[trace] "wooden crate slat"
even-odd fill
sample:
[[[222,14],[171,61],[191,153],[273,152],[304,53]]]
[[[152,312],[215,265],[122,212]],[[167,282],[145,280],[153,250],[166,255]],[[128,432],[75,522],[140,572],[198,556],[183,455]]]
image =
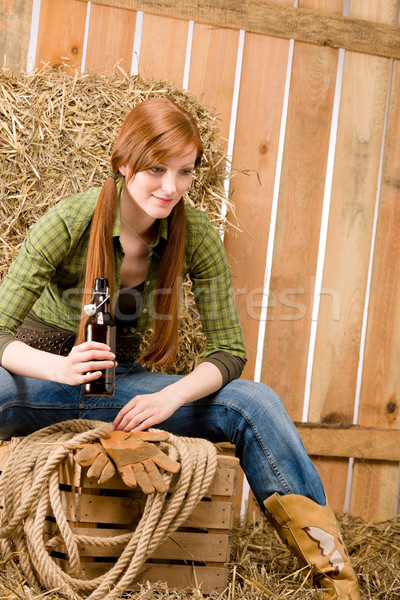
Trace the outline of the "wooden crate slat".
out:
[[[10,440],[5,442],[0,445],[0,471],[1,473],[4,469],[7,463],[9,457],[12,450],[18,442],[17,438],[13,438]]]
[[[66,518],[72,521],[96,523],[125,525],[137,522],[141,515],[143,500],[133,498],[117,498],[61,491]],[[184,524],[188,526],[221,529],[230,529],[232,522],[232,502],[221,502],[215,503],[208,501],[201,501]]]
[[[202,562],[209,561],[221,562],[221,563],[229,561],[230,545],[230,536],[225,533],[219,534],[211,533],[199,534],[191,532],[181,532],[177,531],[170,535],[168,540],[158,547],[152,555],[152,559],[165,559],[190,560]]]
[[[141,507],[142,501],[128,498],[119,498],[117,503],[112,497],[86,495],[69,492],[61,492],[63,499],[65,513],[68,520],[84,523],[94,523],[128,525],[137,522],[141,515]],[[231,529],[233,521],[232,502],[219,502],[201,501],[185,522],[184,526],[191,527],[221,529]]]
[[[214,478],[206,495],[207,497],[214,496],[231,497],[235,496],[237,489],[239,459],[233,456],[227,456],[219,455],[218,460],[217,467]]]
[[[99,485],[96,479],[87,477],[87,469],[81,469],[77,463],[74,462],[72,454],[60,465],[59,478],[59,483],[76,487],[81,487],[87,490],[91,489],[96,490],[104,488],[111,490],[121,490],[132,493],[133,489],[125,485],[118,474],[113,477],[103,486]],[[217,468],[214,478],[206,495],[209,497],[214,495],[230,497],[236,494],[239,458],[220,455],[218,458]],[[142,497],[140,490],[138,490],[138,497]],[[173,485],[170,489],[173,490]]]
[[[195,565],[191,566],[177,565],[167,565],[144,563],[143,572],[140,578],[141,583],[148,581],[151,583],[161,582],[166,582],[169,587],[174,588],[196,588],[200,584],[203,593],[208,594],[212,592],[222,593],[226,587],[227,583],[227,569],[220,567],[206,567]],[[87,562],[82,565],[84,579],[93,579],[104,574],[110,567],[110,563],[92,562]],[[67,569],[67,562],[62,559],[55,559],[55,562],[63,569]],[[139,588],[139,584],[131,584],[130,590],[135,591]]]
[[[198,566],[168,565],[144,564],[145,570],[141,577],[141,581],[148,581],[153,584],[159,581],[165,581],[175,588],[179,588],[196,587],[200,586],[203,594],[209,594],[212,592],[221,593],[226,589],[228,572],[227,568],[217,567]]]
[[[10,440],[5,442],[0,445],[0,476],[6,465],[10,455],[13,449],[18,443],[20,438],[14,437]],[[0,496],[0,522],[1,520],[1,511],[3,507],[3,497]]]
[[[73,459],[73,454],[71,451],[69,454],[59,466],[58,471],[59,483],[75,487],[81,487],[83,484],[83,472],[87,472]]]
[[[234,520],[239,522],[240,521],[242,502],[244,482],[244,473],[242,468],[240,467],[240,463],[238,463],[238,467],[236,480],[235,491],[232,499],[234,507]],[[220,456],[225,456],[230,458],[235,457],[235,446],[227,442],[223,442],[216,444],[218,449],[221,454]]]
[[[225,533],[221,534],[185,532],[177,531],[171,534],[152,554],[152,559],[192,561],[201,562],[211,561],[223,563],[229,561],[230,541],[230,536]],[[117,545],[110,547],[97,547],[79,544],[79,555],[82,557],[90,557],[94,558],[107,557],[114,557],[118,558],[121,554],[124,548],[123,544]],[[102,537],[102,538],[113,537],[123,534],[124,530],[108,529],[96,529],[80,527],[74,527],[74,531],[75,535],[88,535]],[[54,550],[60,553],[66,553],[66,549],[64,545],[60,544]],[[47,532],[46,541],[53,536]],[[55,531],[54,526],[51,530]]]
[[[379,22],[379,19],[360,18],[326,14],[322,11],[305,8],[278,6],[272,2],[260,2],[256,0],[212,0],[193,3],[193,0],[182,0],[178,3],[174,0],[165,0],[161,3],[157,0],[93,0],[97,3],[145,11],[154,14],[170,16],[182,19],[192,19],[200,23],[221,27],[240,29],[255,33],[292,39],[319,45],[388,57],[400,58],[399,28],[391,24],[387,25]]]
[[[231,529],[233,525],[233,507],[232,502],[215,502],[201,501],[194,510],[185,522],[183,526],[218,529]]]
[[[142,512],[142,501],[138,499],[126,497],[117,499],[110,497],[61,491],[61,495],[65,514],[68,520],[83,523],[90,522],[88,523],[116,524],[123,525],[135,523],[139,520]]]

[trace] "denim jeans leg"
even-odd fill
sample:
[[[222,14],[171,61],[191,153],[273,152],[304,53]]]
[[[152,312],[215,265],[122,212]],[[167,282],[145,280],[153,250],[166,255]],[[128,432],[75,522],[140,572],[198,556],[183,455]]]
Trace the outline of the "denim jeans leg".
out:
[[[206,438],[215,443],[227,441],[233,444],[251,488],[261,506],[264,500],[275,492],[282,494],[299,494],[310,498],[320,504],[325,505],[325,495],[320,478],[308,456],[295,427],[286,412],[278,396],[264,384],[241,380],[234,380],[216,393],[194,402],[183,405],[168,419],[157,426],[177,435]],[[124,363],[116,369],[116,394],[111,398],[82,397],[81,386],[71,386],[16,376],[0,367],[0,438],[5,439],[14,435],[26,435],[38,429],[60,421],[78,418],[111,422],[123,406],[135,395],[156,392],[178,380],[180,376],[151,373],[136,364]]]
[[[81,385],[70,385],[15,375],[0,366],[0,439],[8,439],[13,436],[21,436],[28,435],[39,429],[64,421],[74,419],[90,419],[111,422],[122,408],[134,394],[130,392],[131,384],[127,379],[137,372],[152,375],[140,366],[129,363],[125,363],[123,367],[117,367],[116,394],[111,398],[83,397]],[[118,380],[125,384],[120,386]]]
[[[79,399],[81,386],[70,386],[42,380],[15,375],[0,366],[0,439],[7,439],[13,436],[22,436],[27,435],[41,428],[63,421],[78,418],[79,414]]]
[[[282,494],[298,494],[306,496],[323,505],[325,504],[325,494],[321,480],[306,452],[298,432],[286,412],[278,396],[264,384],[243,380],[234,380],[216,393],[194,402],[183,405],[168,419],[157,426],[177,435],[193,437],[203,437],[215,443],[227,441],[235,445],[237,455],[251,487],[261,507],[264,500],[275,492]],[[137,366],[122,365],[117,371],[116,396],[108,399],[96,398],[86,399],[84,418],[109,421],[113,419],[119,406],[123,406],[136,394],[154,393],[177,380],[179,376],[150,373]]]
[[[160,425],[161,427],[183,435],[193,435],[190,430],[214,442],[227,441],[235,445],[235,450],[250,486],[259,504],[263,509],[263,501],[275,492],[282,494],[298,494],[308,497],[322,505],[326,503],[325,492],[320,478],[305,449],[301,439],[293,423],[288,416],[278,396],[264,384],[243,380],[235,380],[210,397],[183,406],[169,419]]]

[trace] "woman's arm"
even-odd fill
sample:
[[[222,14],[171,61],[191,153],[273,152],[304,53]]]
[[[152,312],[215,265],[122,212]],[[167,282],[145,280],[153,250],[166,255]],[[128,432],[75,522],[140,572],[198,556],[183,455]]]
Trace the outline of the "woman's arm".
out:
[[[166,420],[182,405],[202,398],[219,390],[222,385],[222,376],[220,370],[212,363],[205,362],[199,364],[192,372],[156,393],[139,395],[132,398],[118,414],[113,424],[114,429],[125,431],[140,431],[154,426]]]
[[[20,341],[16,340],[8,345],[4,350],[2,361],[2,366],[9,371],[17,375],[72,385],[82,384],[97,379],[102,375],[100,369],[113,367],[115,356],[107,345],[95,342],[86,342],[74,347],[68,356],[61,356],[35,349]]]

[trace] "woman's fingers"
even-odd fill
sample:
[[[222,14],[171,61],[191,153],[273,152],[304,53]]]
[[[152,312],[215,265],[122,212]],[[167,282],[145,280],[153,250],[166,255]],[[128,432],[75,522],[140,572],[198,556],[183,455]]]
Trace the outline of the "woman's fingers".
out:
[[[91,341],[86,341],[74,347],[71,352],[74,351],[81,352],[93,349],[99,350],[108,351],[110,352],[110,348],[107,344],[99,342]]]
[[[115,354],[113,353],[108,345],[95,342],[86,342],[73,348],[69,356],[76,357],[78,360],[86,362],[90,360],[115,360]]]
[[[72,380],[71,383],[76,384],[85,383],[97,379],[102,375],[102,371],[116,366],[115,358],[115,354],[111,352],[108,345],[96,342],[85,342],[73,348],[67,358],[69,364],[70,376]]]
[[[95,370],[102,370],[106,369],[111,368],[114,366],[114,360],[101,360],[100,358],[98,359],[84,361],[83,362],[78,364],[82,364],[84,368],[84,370],[90,371]]]
[[[101,377],[102,373],[102,371],[91,371],[86,373],[81,376],[81,383],[86,383],[92,381]]]
[[[167,387],[155,393],[135,396],[120,410],[113,422],[113,428],[118,430],[129,431],[141,430],[158,424],[162,422],[172,415],[178,407],[174,396]]]
[[[116,429],[120,429],[120,428],[122,421],[127,413],[133,408],[134,404],[134,399],[133,399],[126,404],[119,412],[115,418],[113,422],[113,428]]]
[[[86,342],[73,348],[70,354],[71,360],[79,364],[85,364],[85,367],[89,367],[88,370],[109,368],[114,366],[115,354],[111,352],[110,347],[105,344],[103,344],[96,342]]]

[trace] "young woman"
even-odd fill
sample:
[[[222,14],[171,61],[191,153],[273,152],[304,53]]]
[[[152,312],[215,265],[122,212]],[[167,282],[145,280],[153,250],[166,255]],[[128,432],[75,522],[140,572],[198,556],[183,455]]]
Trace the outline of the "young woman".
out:
[[[59,421],[77,418],[112,421],[116,430],[141,431],[155,426],[182,436],[202,436],[214,442],[228,441],[234,444],[252,490],[269,519],[302,563],[316,565],[315,578],[326,591],[326,598],[359,599],[357,583],[332,512],[326,502],[322,483],[278,397],[266,385],[238,379],[245,363],[245,350],[231,285],[231,274],[221,239],[204,213],[184,205],[183,198],[204,150],[193,116],[166,99],[150,99],[135,106],[123,123],[111,159],[111,170],[102,188],[92,189],[57,203],[30,231],[0,290],[0,438],[26,434]],[[188,272],[193,283],[193,290],[207,342],[203,360],[188,376],[149,373],[143,364],[171,366],[176,356],[179,324],[178,313],[180,282]],[[95,277],[108,277],[118,331],[116,357],[105,344],[84,341],[85,315],[82,308],[90,298]],[[103,398],[82,396],[82,384],[100,378],[101,370],[112,366],[117,359],[115,396]],[[140,353],[142,338],[151,326],[153,332],[146,350]]]

